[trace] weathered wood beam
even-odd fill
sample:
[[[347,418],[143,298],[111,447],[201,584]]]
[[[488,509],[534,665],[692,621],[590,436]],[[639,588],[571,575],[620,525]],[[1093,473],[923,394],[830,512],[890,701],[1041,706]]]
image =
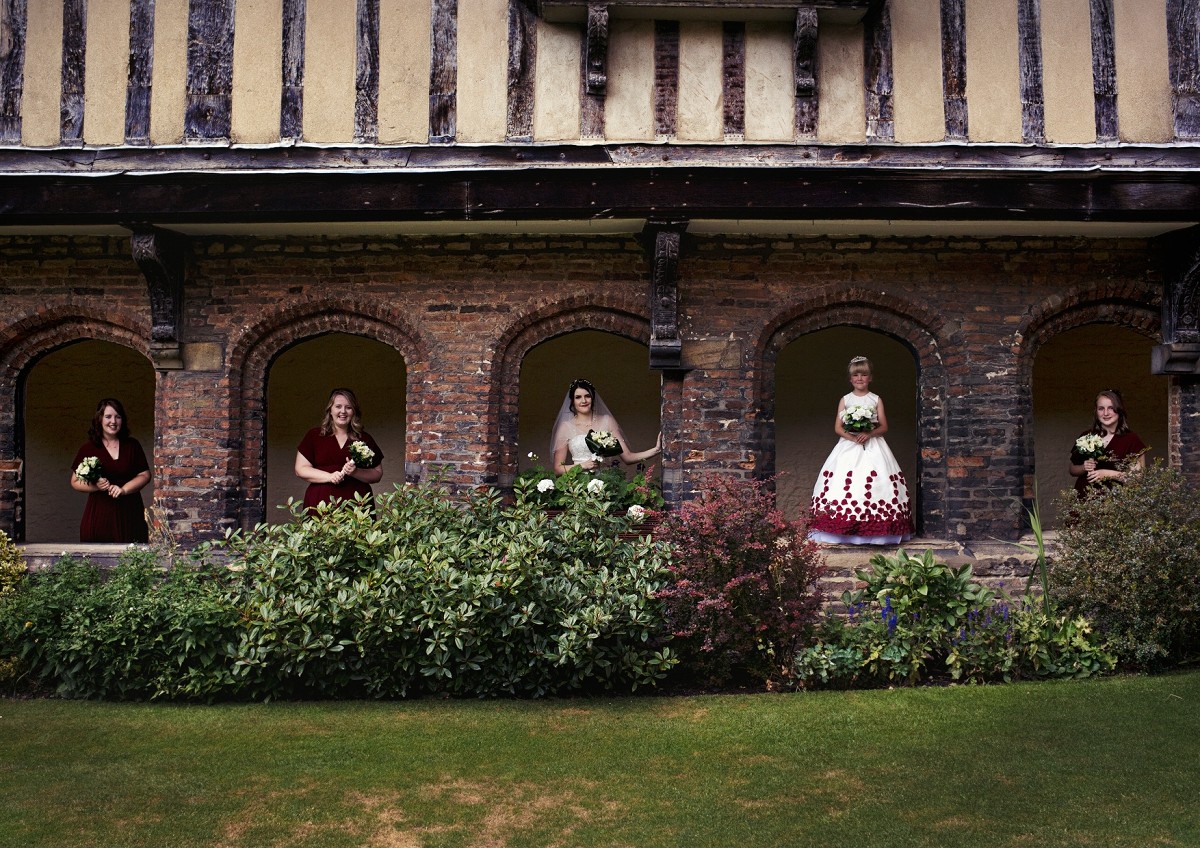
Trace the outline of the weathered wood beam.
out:
[[[379,58],[380,26],[380,0],[357,0],[355,105],[354,138],[356,142],[373,144],[378,142]]]
[[[800,6],[796,11],[793,38],[793,67],[795,99],[795,134],[798,139],[814,139],[817,132],[818,110],[818,38],[819,34],[817,11],[813,6]]]
[[[282,80],[280,126],[280,138],[284,140],[296,140],[303,137],[303,102],[306,32],[306,10],[307,0],[282,0],[282,27],[281,68]]]
[[[894,140],[892,46],[892,38],[889,5],[885,2],[872,7],[864,19],[864,71],[866,135],[868,141]]]
[[[1095,119],[1097,141],[1114,141],[1118,139],[1118,120],[1113,7],[1112,0],[1090,0],[1090,13]]]
[[[1162,248],[1164,259],[1164,294],[1162,302],[1162,324],[1163,343],[1152,350],[1152,374],[1200,375],[1200,226],[1160,237],[1158,241]]]
[[[722,80],[723,106],[723,133],[726,139],[740,139],[744,137],[745,129],[745,24],[741,22],[724,22],[722,26],[723,31]]]
[[[1200,0],[1167,0],[1168,63],[1173,98],[1174,131],[1175,137],[1182,140],[1200,140],[1200,50],[1196,49],[1200,37]]]
[[[1,0],[0,9],[4,25],[0,30],[0,143],[19,143],[22,135],[21,113],[24,84],[24,67],[27,18],[27,0]]]
[[[149,145],[151,107],[151,89],[154,58],[153,42],[154,30],[154,0],[130,0],[129,60],[124,137],[127,144],[136,145]]]
[[[63,0],[62,61],[60,107],[60,139],[63,144],[77,144],[83,142],[86,53],[86,23],[87,15],[86,0]]]
[[[680,29],[678,21],[661,20],[654,23],[654,122],[656,138],[672,138],[677,130],[677,119],[679,84],[679,49]]]
[[[189,9],[184,132],[184,138],[192,140],[216,140],[229,138],[231,129],[233,54],[234,0],[191,0]]]
[[[457,0],[432,0],[432,42],[431,47],[429,139],[430,143],[450,143],[456,139],[457,93]]]
[[[942,57],[942,72],[945,130],[945,139],[950,140],[968,140],[968,107],[966,91],[966,49],[964,0],[941,0],[940,10]]]
[[[623,17],[644,19],[705,20],[715,21],[736,20],[745,21],[754,20],[787,21],[793,19],[796,0],[699,0],[614,0],[609,4],[615,13]],[[805,0],[805,4],[817,9],[824,23],[843,25],[859,24],[870,7],[880,4],[881,0]],[[584,18],[587,8],[593,0],[528,0],[540,16],[547,20],[557,22],[581,22]]]
[[[508,88],[506,140],[532,142],[533,133],[534,95],[537,47],[537,18],[523,0],[510,0],[508,23]]]
[[[682,342],[680,332],[678,308],[678,279],[681,239],[689,224],[686,220],[653,219],[647,222],[643,230],[643,239],[650,254],[651,277],[648,295],[651,319],[651,338],[649,348],[650,369],[677,369],[681,367]]]
[[[181,327],[186,241],[182,236],[147,225],[132,225],[131,247],[132,255],[146,281],[152,317],[150,354],[156,368],[160,370],[177,370],[183,368],[181,345]]]
[[[605,96],[607,87],[607,54],[609,35],[609,6],[598,3],[588,3],[584,43],[585,51],[585,93],[599,98]]]
[[[1044,92],[1043,85],[1043,63],[1041,39],[1040,0],[1017,0],[1017,18],[1019,49],[1018,53],[1022,112],[1022,138],[1024,142],[1040,143],[1045,141]]]

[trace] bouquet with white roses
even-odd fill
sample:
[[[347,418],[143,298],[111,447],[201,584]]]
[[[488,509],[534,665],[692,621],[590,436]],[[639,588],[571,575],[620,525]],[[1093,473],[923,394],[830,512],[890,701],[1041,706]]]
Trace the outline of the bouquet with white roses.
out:
[[[611,432],[589,430],[585,438],[585,442],[589,450],[596,456],[602,458],[617,456],[622,453],[622,448],[618,439]]]
[[[348,453],[355,466],[359,468],[369,468],[373,467],[376,454],[367,444],[361,441],[352,441],[347,449]]]
[[[90,484],[94,484],[99,480],[102,475],[102,470],[99,457],[94,456],[90,456],[83,459],[76,468],[73,475],[82,482]]]
[[[1097,434],[1088,433],[1075,440],[1074,452],[1084,460],[1104,461],[1109,458],[1103,441],[1103,437]]]
[[[878,418],[874,407],[863,405],[850,405],[844,410],[841,416],[841,421],[844,429],[851,433],[863,433],[873,431],[878,425]]]

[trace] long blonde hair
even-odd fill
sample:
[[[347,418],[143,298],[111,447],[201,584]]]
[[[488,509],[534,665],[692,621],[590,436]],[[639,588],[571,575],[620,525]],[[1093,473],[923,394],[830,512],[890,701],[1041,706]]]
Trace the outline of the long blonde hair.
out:
[[[324,416],[320,426],[321,435],[328,436],[333,432],[334,427],[332,415],[332,409],[336,397],[340,395],[345,397],[350,403],[354,411],[350,423],[350,436],[356,439],[362,436],[363,429],[361,421],[362,410],[353,391],[347,388],[336,388],[331,391],[325,410]]]

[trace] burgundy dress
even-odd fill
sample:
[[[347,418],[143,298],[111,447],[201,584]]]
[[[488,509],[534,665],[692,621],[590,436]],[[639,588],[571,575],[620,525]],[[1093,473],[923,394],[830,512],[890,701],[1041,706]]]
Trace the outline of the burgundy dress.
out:
[[[314,427],[307,432],[298,448],[298,452],[305,457],[314,468],[331,473],[340,470],[349,459],[348,447],[352,441],[363,441],[375,453],[372,468],[382,463],[383,453],[373,438],[364,431],[359,439],[348,439],[345,446],[339,445],[335,434],[321,435],[319,427]],[[372,493],[372,486],[347,475],[341,484],[323,483],[310,483],[305,491],[304,506],[312,514],[319,504],[345,499],[353,499],[357,492],[369,497]]]
[[[1106,449],[1107,454],[1116,461],[1105,460],[1097,462],[1097,469],[1106,470],[1119,470],[1118,466],[1121,460],[1131,455],[1135,455],[1147,449],[1141,439],[1132,430],[1125,433],[1114,435]],[[1078,497],[1084,500],[1089,486],[1086,474],[1075,478],[1074,488]],[[1083,457],[1073,451],[1070,462],[1075,465],[1082,465],[1084,461]],[[1113,485],[1108,480],[1091,486],[1102,485]],[[1080,436],[1090,434],[1092,430],[1086,430]]]
[[[93,492],[88,495],[80,526],[80,542],[85,543],[147,543],[148,529],[145,519],[142,496],[140,491],[115,498],[105,492]],[[87,456],[99,457],[102,470],[101,475],[121,487],[141,473],[150,470],[143,450],[138,441],[131,438],[120,439],[118,457],[114,460],[105,448],[88,441],[79,448],[72,465],[72,472]]]

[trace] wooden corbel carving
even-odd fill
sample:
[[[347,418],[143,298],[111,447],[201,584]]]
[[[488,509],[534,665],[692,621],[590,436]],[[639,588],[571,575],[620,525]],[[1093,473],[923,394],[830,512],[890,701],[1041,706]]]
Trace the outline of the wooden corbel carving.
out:
[[[131,241],[132,256],[146,280],[151,309],[152,320],[150,354],[155,367],[160,370],[177,370],[183,368],[180,334],[182,310],[184,265],[186,242],[185,237],[149,226],[134,226]]]
[[[685,221],[660,221],[647,221],[643,234],[647,247],[651,252],[650,314],[651,318],[650,367],[654,369],[677,369],[681,367],[682,346],[678,313],[678,269],[682,236],[689,223]]]
[[[797,138],[814,138],[817,132],[818,106],[817,82],[818,64],[818,14],[816,9],[810,6],[803,6],[796,9],[794,40],[794,72],[796,101],[795,120]]]
[[[602,97],[606,94],[607,78],[607,55],[609,24],[609,11],[607,5],[589,3],[587,8],[586,39],[586,90],[588,94]]]
[[[1167,253],[1164,277],[1164,294],[1162,302],[1162,330],[1164,343],[1152,349],[1152,373],[1162,375],[1200,375],[1200,228],[1194,227],[1180,233],[1163,237],[1162,243]]]

